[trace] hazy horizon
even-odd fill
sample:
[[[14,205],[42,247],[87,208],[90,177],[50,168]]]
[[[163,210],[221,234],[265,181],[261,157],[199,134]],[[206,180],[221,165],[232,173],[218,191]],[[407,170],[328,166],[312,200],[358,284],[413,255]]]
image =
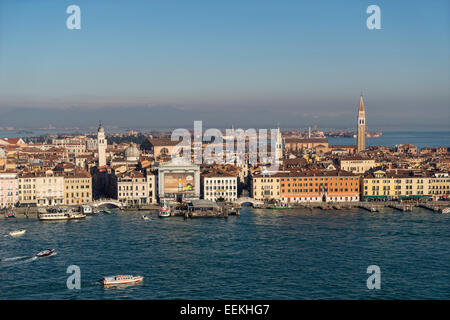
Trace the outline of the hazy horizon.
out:
[[[450,117],[450,71],[449,16],[450,4],[446,1],[378,1],[381,11],[381,30],[368,30],[366,25],[368,1],[257,1],[197,2],[97,1],[16,1],[0,0],[0,127],[40,128],[50,125],[64,127],[93,126],[100,120],[110,126],[133,127],[191,127],[193,120],[203,120],[208,127],[274,127],[279,122],[283,128],[304,128],[316,124],[321,128],[355,128],[360,92],[364,94],[368,130],[391,130],[413,128],[420,130],[448,129]],[[67,30],[66,25],[66,8],[73,3],[81,7],[81,30]]]

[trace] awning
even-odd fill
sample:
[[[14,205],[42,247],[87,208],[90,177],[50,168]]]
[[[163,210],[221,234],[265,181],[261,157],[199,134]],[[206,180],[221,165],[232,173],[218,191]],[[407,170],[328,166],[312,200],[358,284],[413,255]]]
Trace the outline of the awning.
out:
[[[363,196],[364,199],[388,199],[388,196],[384,195],[374,195],[370,196]]]

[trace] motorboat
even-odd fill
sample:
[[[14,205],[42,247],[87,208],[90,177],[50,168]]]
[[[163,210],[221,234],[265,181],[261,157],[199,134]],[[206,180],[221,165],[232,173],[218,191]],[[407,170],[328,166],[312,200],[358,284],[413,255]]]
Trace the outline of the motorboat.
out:
[[[143,280],[143,276],[123,275],[118,275],[114,276],[111,276],[103,278],[99,281],[105,285],[115,285],[124,284],[135,283],[139,282]]]
[[[90,215],[93,214],[93,211],[91,206],[86,205],[82,205],[81,208],[81,212],[86,215]]]
[[[85,219],[86,217],[87,216],[83,213],[74,213],[69,215],[69,220],[74,220]]]
[[[15,218],[15,212],[13,207],[11,207],[7,209],[5,215],[6,213],[6,217],[9,218]]]
[[[104,213],[108,214],[112,214],[112,211],[108,210],[103,210]]]
[[[15,236],[19,236],[23,235],[26,231],[25,229],[20,229],[22,230],[16,230],[9,233],[9,235],[15,237]]]
[[[35,255],[38,257],[43,257],[55,255],[56,253],[55,249],[47,249],[49,250],[45,250],[40,252]]]
[[[450,212],[450,207],[445,207],[447,208],[442,209],[442,214],[449,214]]]
[[[164,202],[164,205],[163,206],[159,208],[159,217],[169,217],[171,215],[170,211],[170,207],[168,207]]]
[[[140,217],[144,220],[149,220],[149,217],[145,215],[143,215]]]
[[[42,220],[52,221],[57,220],[68,220],[72,218],[70,217],[76,215],[70,208],[66,207],[57,207],[55,208],[50,208],[46,209],[40,208],[38,216],[39,219]]]

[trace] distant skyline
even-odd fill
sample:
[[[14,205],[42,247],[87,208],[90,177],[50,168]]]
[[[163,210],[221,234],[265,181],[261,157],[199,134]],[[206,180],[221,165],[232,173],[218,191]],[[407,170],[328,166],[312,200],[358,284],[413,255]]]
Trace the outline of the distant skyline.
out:
[[[190,127],[193,120],[203,120],[207,126],[226,127],[234,124],[243,127],[268,127],[280,122],[282,127],[305,127],[316,124],[323,128],[355,128],[359,96],[363,92],[368,130],[403,128],[433,129],[450,127],[450,42],[449,1],[214,1],[77,1],[16,1],[0,0],[0,126],[37,127],[46,124],[66,126],[71,122],[76,126],[85,123],[88,127],[102,118],[107,125],[132,126]],[[67,30],[66,25],[66,9],[71,3],[81,7],[81,30]],[[376,3],[381,9],[381,30],[367,30],[366,25],[366,7]]]

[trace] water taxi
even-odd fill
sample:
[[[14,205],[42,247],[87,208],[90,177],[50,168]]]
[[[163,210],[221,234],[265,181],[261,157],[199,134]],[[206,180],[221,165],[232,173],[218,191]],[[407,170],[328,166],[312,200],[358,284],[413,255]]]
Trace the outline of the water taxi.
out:
[[[88,215],[92,215],[93,213],[92,207],[87,205],[82,205],[80,210],[83,214]]]
[[[25,229],[20,229],[22,230],[16,230],[9,233],[9,235],[14,237],[15,236],[19,236],[23,235],[26,231]]]
[[[117,275],[115,276],[105,277],[100,280],[104,285],[113,285],[124,284],[135,283],[139,282],[143,280],[143,276],[123,275]]]
[[[164,203],[162,207],[159,208],[159,217],[169,217],[171,215],[170,211],[170,207],[169,207]]]
[[[15,218],[15,212],[13,207],[11,207],[7,209],[5,213],[6,217],[9,218]]]
[[[39,212],[38,216],[39,220],[51,221],[60,220],[71,220],[82,219],[86,218],[86,215],[82,213],[74,213],[70,208],[66,207],[57,207],[55,208],[50,208],[46,210],[39,210]]]
[[[55,249],[47,249],[49,250],[45,250],[40,252],[35,255],[38,257],[43,257],[55,255],[56,253]]]

